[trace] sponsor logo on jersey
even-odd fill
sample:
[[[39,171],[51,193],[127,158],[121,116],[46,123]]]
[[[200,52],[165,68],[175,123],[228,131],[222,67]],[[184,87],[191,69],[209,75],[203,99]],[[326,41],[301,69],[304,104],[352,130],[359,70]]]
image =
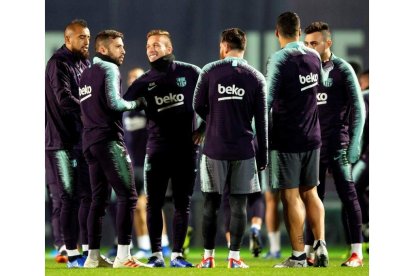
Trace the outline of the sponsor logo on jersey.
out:
[[[311,72],[310,74],[305,76],[299,75],[299,80],[302,85],[306,84],[310,84],[306,86],[301,88],[301,91],[303,91],[313,87],[317,85],[318,85],[318,74],[314,74]]]
[[[182,94],[177,94],[169,93],[169,94],[163,97],[161,97],[155,96],[155,103],[160,106],[165,105],[157,110],[159,112],[176,106],[183,105],[184,103],[184,95]]]
[[[326,104],[328,99],[328,97],[327,93],[323,93],[324,92],[320,93],[317,93],[317,105]]]
[[[180,87],[185,87],[187,83],[186,82],[186,78],[184,77],[178,77],[180,78],[176,78],[176,84]]]
[[[243,88],[239,88],[234,85],[225,87],[220,84],[218,84],[218,93],[222,95],[223,95],[223,97],[219,97],[217,101],[230,100],[236,99],[237,100],[242,100],[245,93],[245,91]]]
[[[92,96],[92,90],[91,86],[89,86],[85,85],[85,86],[81,88],[80,86],[79,88],[79,92],[80,100],[81,102]]]
[[[156,87],[157,87],[156,83],[154,82],[150,83],[149,83],[148,87],[148,91],[150,91],[154,89]]]

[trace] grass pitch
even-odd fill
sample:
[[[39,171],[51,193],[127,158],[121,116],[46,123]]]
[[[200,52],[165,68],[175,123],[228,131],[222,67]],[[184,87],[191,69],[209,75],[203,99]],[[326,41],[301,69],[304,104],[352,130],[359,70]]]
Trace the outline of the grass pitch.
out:
[[[216,248],[216,268],[212,269],[180,268],[169,268],[169,259],[166,257],[166,268],[136,268],[114,269],[108,268],[86,269],[68,269],[65,264],[58,264],[50,255],[48,250],[46,254],[45,265],[45,275],[51,276],[56,275],[62,276],[77,275],[99,276],[114,275],[118,276],[142,274],[148,276],[154,275],[159,276],[162,274],[169,276],[180,275],[178,276],[193,275],[243,275],[247,274],[256,275],[276,275],[280,276],[289,275],[313,275],[317,276],[332,275],[338,276],[347,275],[357,276],[362,275],[369,275],[369,255],[364,253],[364,266],[356,268],[341,267],[341,263],[344,262],[343,256],[346,251],[345,248],[329,248],[330,265],[326,268],[285,268],[281,269],[271,268],[274,264],[279,263],[289,256],[290,252],[290,248],[283,248],[282,253],[282,259],[277,259],[267,260],[263,258],[254,258],[246,248],[242,248],[241,253],[241,258],[251,267],[247,269],[228,269],[226,260],[228,252],[226,248]],[[202,248],[192,248],[187,260],[195,264],[201,261]],[[103,249],[101,253],[107,253]]]

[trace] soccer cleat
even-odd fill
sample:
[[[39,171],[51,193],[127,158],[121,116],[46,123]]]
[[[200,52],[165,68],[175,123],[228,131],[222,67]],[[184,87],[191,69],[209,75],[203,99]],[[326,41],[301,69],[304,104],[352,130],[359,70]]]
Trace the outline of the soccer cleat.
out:
[[[300,268],[307,267],[306,255],[305,253],[300,256],[301,257],[296,257],[292,256],[287,259],[281,263],[279,264],[274,265],[273,268]]]
[[[74,260],[73,261],[69,261],[66,263],[68,268],[80,268],[84,267],[85,261],[86,261],[86,257],[81,255],[78,256],[80,257],[78,257]]]
[[[152,256],[151,250],[149,250],[139,249],[133,256],[137,258],[138,259],[148,258]]]
[[[327,250],[325,241],[319,240],[318,241],[315,247],[313,248],[315,252],[315,261],[313,266],[316,267],[328,267],[329,263],[328,251]]]
[[[328,267],[329,263],[328,250],[326,249],[326,245],[325,241],[319,240],[316,244],[316,245],[313,249],[315,252],[315,263],[312,265],[315,267]]]
[[[204,260],[204,256],[201,262],[202,263],[197,264],[196,268],[214,268],[215,266],[215,261],[214,257],[209,257],[205,259]]]
[[[345,262],[341,264],[341,266],[348,267],[358,267],[363,266],[362,259],[358,257],[359,256],[355,253],[352,253],[351,257]]]
[[[56,254],[55,261],[58,263],[66,263],[68,262],[68,258],[69,257],[58,254],[57,256]]]
[[[258,257],[262,250],[262,243],[260,235],[260,230],[256,228],[251,228],[250,231],[250,250],[252,254],[254,257]]]
[[[139,261],[136,257],[132,256],[130,256],[122,260],[120,258],[116,257],[114,262],[113,264],[113,268],[131,268],[144,267],[148,267],[148,265]]]
[[[148,260],[147,265],[147,267],[165,267],[165,263],[164,260],[159,258],[155,256],[151,256]]]
[[[113,266],[113,264],[109,259],[102,255],[100,255],[98,259],[99,260],[93,260],[89,255],[87,259],[86,257],[86,260],[84,264],[84,268],[112,268]]]
[[[272,252],[268,251],[270,252],[265,253],[267,254],[263,256],[265,257],[263,258],[268,259],[277,259],[281,258],[281,253],[280,251]]]
[[[308,266],[313,266],[315,262],[314,258],[307,257],[306,260]]]
[[[68,262],[68,258],[66,249],[65,245],[63,245],[58,249],[60,250],[56,250],[55,261],[58,263],[66,263]]]
[[[194,265],[186,261],[182,256],[178,256],[178,257],[170,261],[170,267],[181,268],[194,267]]]
[[[240,260],[236,260],[232,258],[229,258],[228,263],[228,268],[249,268],[249,266],[244,263],[240,258]]]

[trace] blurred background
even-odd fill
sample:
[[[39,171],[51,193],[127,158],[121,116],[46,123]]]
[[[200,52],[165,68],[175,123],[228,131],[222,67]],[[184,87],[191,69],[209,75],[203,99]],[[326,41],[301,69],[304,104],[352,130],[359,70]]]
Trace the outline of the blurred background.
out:
[[[206,63],[219,59],[219,36],[222,30],[232,27],[237,27],[246,31],[248,40],[245,58],[250,64],[265,74],[266,61],[270,54],[279,48],[274,32],[276,20],[279,14],[289,10],[298,13],[301,19],[302,30],[313,21],[325,21],[330,25],[333,35],[333,53],[346,60],[359,63],[363,69],[369,69],[369,0],[309,0],[305,1],[293,0],[210,0],[206,1],[196,0],[182,0],[170,1],[154,0],[150,1],[138,0],[86,0],[78,1],[56,0],[45,0],[45,64],[55,50],[63,45],[63,31],[67,23],[76,18],[86,19],[91,33],[90,54],[94,55],[94,37],[100,31],[106,29],[115,29],[124,33],[126,53],[124,64],[120,67],[125,89],[128,69],[138,66],[149,69],[145,48],[147,32],[152,29],[167,29],[172,36],[174,51],[177,60],[192,63],[202,68]],[[329,244],[345,245],[344,236],[340,212],[341,206],[329,174],[327,180],[326,215],[326,239]],[[191,224],[195,228],[191,245],[202,246],[200,211],[202,207],[202,197],[198,185],[193,196]],[[45,238],[46,246],[53,246],[53,241],[51,235],[49,201],[45,192]],[[111,246],[113,241],[113,226],[104,227],[102,246]],[[289,245],[284,224],[281,223],[282,245]],[[223,228],[216,238],[219,244],[225,245]],[[166,204],[165,209],[167,218],[171,218],[172,204]],[[107,215],[105,223],[110,225],[110,219]],[[247,235],[243,241],[247,246],[248,240]],[[171,224],[171,219],[167,219],[167,224]],[[265,226],[261,229],[265,233]]]

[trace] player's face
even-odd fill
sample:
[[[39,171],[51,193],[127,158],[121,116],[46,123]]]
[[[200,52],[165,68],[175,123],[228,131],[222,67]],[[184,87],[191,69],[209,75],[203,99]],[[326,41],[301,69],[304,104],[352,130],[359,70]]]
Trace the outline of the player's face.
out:
[[[119,38],[111,39],[110,38],[110,42],[108,46],[107,53],[108,56],[117,63],[118,66],[122,64],[124,59],[125,54],[126,52],[124,48],[124,44],[122,38],[118,37]]]
[[[74,53],[80,54],[83,58],[88,58],[89,56],[89,50],[88,52],[90,37],[90,32],[88,28],[85,28],[81,26],[75,25],[73,31],[69,33],[68,40],[68,48]]]
[[[305,46],[306,46],[315,50],[322,56],[325,51],[327,47],[327,44],[321,32],[313,32],[315,33],[307,34],[306,34],[304,42]]]
[[[150,62],[153,62],[160,58],[164,56],[172,53],[172,47],[168,37],[161,35],[153,35],[148,38],[146,46],[146,50],[148,58]]]

